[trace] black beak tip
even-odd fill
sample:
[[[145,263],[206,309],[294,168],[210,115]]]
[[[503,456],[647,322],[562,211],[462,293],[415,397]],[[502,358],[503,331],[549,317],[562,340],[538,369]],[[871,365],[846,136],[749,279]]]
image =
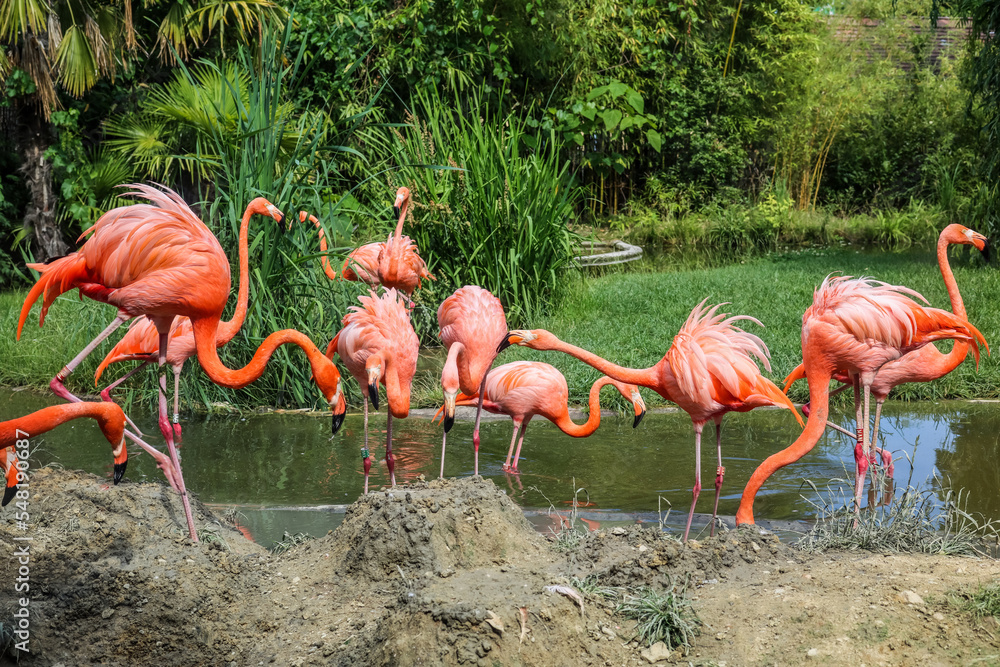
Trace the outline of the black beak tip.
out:
[[[984,240],[984,246],[981,252],[983,256],[985,263],[989,265],[991,256],[990,245],[989,239]]]
[[[445,415],[443,420],[443,424],[444,432],[447,433],[450,431],[454,424],[454,416],[449,416]]]
[[[345,417],[344,413],[339,414],[335,413],[332,416],[332,435],[336,435],[336,434],[342,425]]]
[[[113,481],[115,485],[118,485],[122,479],[125,473],[127,466],[127,461],[120,464],[115,463],[114,468]]]
[[[633,429],[638,427],[645,415],[647,411],[643,411],[635,414],[633,425]]]
[[[5,506],[12,500],[15,495],[17,491],[17,486],[7,486],[5,490],[2,502],[0,506]]]
[[[399,206],[393,205],[393,210],[395,217],[399,218],[401,210]]]
[[[377,384],[373,385],[369,384],[368,387],[368,396],[374,410],[378,410],[379,403],[378,388]]]
[[[504,350],[511,346],[511,342],[510,342],[508,337],[505,337],[499,344],[497,348],[497,354],[500,354]]]
[[[281,227],[282,231],[285,231],[284,223],[285,219],[284,215],[279,213],[277,220],[278,225]]]

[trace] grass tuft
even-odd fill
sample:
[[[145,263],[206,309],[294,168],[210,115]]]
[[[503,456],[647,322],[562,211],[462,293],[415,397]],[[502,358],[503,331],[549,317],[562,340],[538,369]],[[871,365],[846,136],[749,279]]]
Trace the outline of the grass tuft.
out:
[[[979,586],[975,591],[954,593],[949,596],[949,602],[959,610],[970,614],[977,619],[981,619],[992,616],[1000,620],[1000,582],[993,583]]]
[[[316,538],[306,533],[302,532],[291,534],[286,531],[283,534],[282,540],[276,543],[271,549],[271,553],[275,555],[283,554],[291,549]]]
[[[661,594],[649,588],[639,588],[636,594],[627,594],[616,610],[626,617],[637,621],[636,634],[648,646],[662,640],[670,649],[681,648],[686,655],[690,648],[692,639],[699,633],[702,623],[694,610],[690,600],[686,595],[686,585],[680,588],[672,583],[670,588]]]

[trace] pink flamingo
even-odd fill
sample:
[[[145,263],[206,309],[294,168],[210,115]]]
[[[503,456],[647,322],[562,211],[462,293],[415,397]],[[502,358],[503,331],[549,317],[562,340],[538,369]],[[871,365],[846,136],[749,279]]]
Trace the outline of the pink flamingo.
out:
[[[159,334],[158,361],[162,370],[168,350],[170,325],[177,315],[191,318],[199,362],[213,383],[240,389],[260,377],[276,347],[290,342],[300,346],[309,359],[314,379],[331,408],[333,432],[341,425],[346,408],[338,370],[306,336],[295,330],[285,330],[268,335],[245,368],[237,370],[227,368],[218,357],[217,343],[219,323],[231,289],[229,262],[216,237],[175,192],[135,184],[133,194],[147,198],[156,205],[137,204],[116,208],[103,215],[92,229],[92,235],[78,251],[49,263],[28,265],[42,274],[25,299],[18,322],[18,338],[34,302],[43,295],[41,322],[57,295],[78,287],[81,294],[118,308],[116,319],[57,374],[49,386],[65,400],[80,402],[63,386],[63,381],[101,342],[127,320],[143,314],[154,321]],[[159,375],[159,425],[168,446],[192,541],[198,540],[168,417],[166,394],[166,375]]]
[[[301,223],[308,218],[318,230],[319,245],[322,255],[321,264],[325,274],[332,280],[360,281],[372,286],[379,285],[378,267],[379,257],[383,250],[385,244],[381,242],[370,243],[359,247],[352,251],[345,260],[339,276],[331,267],[327,253],[328,247],[324,231],[318,219],[314,216],[303,211],[299,213]]]
[[[770,475],[780,468],[796,461],[813,448],[826,428],[829,410],[829,383],[836,373],[843,373],[850,377],[854,386],[863,385],[865,398],[863,430],[867,430],[868,396],[877,372],[886,364],[933,341],[951,338],[971,344],[978,360],[978,341],[987,345],[981,334],[963,318],[946,311],[917,305],[909,296],[923,297],[913,290],[876,281],[828,276],[814,295],[814,302],[803,315],[802,342],[804,365],[810,392],[811,409],[806,427],[792,445],[766,459],[753,474],[744,490],[736,519],[738,524],[754,524],[753,503],[757,492]],[[861,452],[856,449],[855,511],[860,511],[860,499],[869,459],[868,451],[863,447]],[[867,433],[863,433],[859,442],[868,445]]]
[[[417,253],[417,246],[410,238],[402,235],[402,227],[411,202],[410,192],[407,187],[399,187],[393,208],[398,210],[399,218],[393,235],[388,238],[379,257],[378,269],[380,283],[388,289],[394,288],[406,294],[412,307],[412,293],[421,283],[423,279],[437,280],[434,276],[428,272],[424,261]]]
[[[159,335],[152,320],[139,317],[132,322],[127,333],[104,358],[95,373],[95,385],[108,365],[126,360],[139,360],[144,362],[102,390],[101,395],[105,401],[112,401],[110,394],[112,390],[148,364],[156,361],[159,342]],[[248,256],[248,227],[250,218],[255,214],[270,216],[281,225],[283,217],[279,210],[263,197],[257,197],[248,205],[242,218],[239,235],[239,276],[238,297],[232,318],[227,322],[220,322],[217,338],[217,346],[224,346],[237,334],[245,321],[248,309],[249,283]],[[176,317],[171,325],[169,333],[169,350],[165,362],[172,367],[174,378],[173,427],[175,442],[179,443],[183,437],[179,417],[180,374],[186,361],[197,353],[191,320],[186,317]]]
[[[128,456],[124,441],[125,417],[120,407],[113,403],[80,402],[47,407],[25,416],[0,423],[0,465],[6,479],[6,486],[1,505],[6,506],[17,492],[18,470],[15,446],[19,446],[19,442],[45,433],[68,421],[79,418],[93,418],[112,447],[114,462],[113,480],[115,485],[120,482],[126,470]]]
[[[710,534],[714,534],[715,517],[724,476],[721,453],[721,423],[724,415],[731,411],[746,412],[762,405],[788,408],[802,425],[802,421],[789,399],[771,381],[763,377],[753,358],[759,359],[770,372],[769,352],[760,338],[735,326],[735,321],[746,320],[761,325],[757,319],[747,316],[728,317],[725,313],[717,314],[718,305],[706,309],[704,299],[692,312],[676,336],[665,356],[654,367],[638,370],[618,366],[590,352],[564,342],[546,330],[510,331],[499,349],[517,343],[538,350],[555,350],[570,354],[612,378],[652,389],[666,399],[674,402],[690,415],[695,431],[696,477],[684,540],[688,537],[695,507],[701,488],[701,435],[705,422],[715,421],[718,461],[715,485],[716,490]]]
[[[338,354],[361,387],[364,403],[365,444],[362,450],[365,476],[364,493],[368,493],[368,481],[371,462],[368,446],[368,403],[370,399],[374,409],[378,410],[378,386],[380,382],[385,386],[388,405],[386,445],[386,460],[391,485],[395,487],[394,462],[392,451],[392,419],[408,417],[412,379],[415,373],[420,341],[413,329],[408,312],[395,289],[389,289],[380,297],[371,292],[369,296],[360,296],[361,307],[353,306],[343,320],[343,327],[329,344],[326,355],[332,359],[334,351]]]
[[[444,398],[443,433],[440,477],[444,475],[444,463],[447,434],[453,425],[457,397],[460,389],[466,397],[482,397],[482,389],[496,354],[497,347],[508,330],[504,310],[500,301],[488,291],[478,286],[464,286],[442,302],[438,310],[438,320],[441,339],[449,352],[442,371],[441,382]],[[478,405],[473,437],[475,450],[474,465],[474,474],[478,476],[479,426],[482,407]]]
[[[601,419],[600,390],[607,385],[612,385],[628,400],[632,402],[635,413],[633,428],[639,425],[647,409],[636,386],[623,383],[606,376],[597,380],[589,392],[589,419],[583,424],[575,424],[569,416],[568,401],[568,385],[562,373],[552,366],[543,362],[516,361],[494,368],[485,380],[481,406],[491,413],[508,415],[513,420],[513,433],[506,461],[502,467],[505,472],[517,473],[520,453],[529,421],[536,415],[546,418],[568,435],[578,438],[588,437],[599,427]],[[479,405],[479,398],[462,395],[456,399],[455,405]]]

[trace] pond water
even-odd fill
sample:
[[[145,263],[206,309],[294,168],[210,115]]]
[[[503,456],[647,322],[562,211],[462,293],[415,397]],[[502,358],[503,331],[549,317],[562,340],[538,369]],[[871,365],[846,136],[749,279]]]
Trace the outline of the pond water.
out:
[[[240,521],[260,543],[269,547],[287,531],[323,535],[338,524],[346,507],[362,492],[363,474],[359,450],[363,439],[363,416],[350,412],[339,434],[331,441],[329,417],[277,414],[236,417],[201,416],[185,419],[181,454],[187,488],[221,512],[235,507]],[[532,421],[523,447],[519,476],[501,472],[511,434],[510,420],[483,423],[479,471],[509,493],[539,527],[556,523],[549,508],[565,513],[571,508],[576,488],[582,517],[592,526],[658,520],[658,510],[673,505],[667,524],[682,527],[689,507],[694,476],[694,438],[690,420],[685,413],[649,414],[637,430],[631,428],[632,417],[606,417],[596,434],[586,439],[570,438],[542,418]],[[968,510],[1000,519],[1000,405],[974,402],[895,403],[888,402],[883,420],[884,446],[894,452],[897,490],[909,484],[943,497],[948,479],[952,488],[969,491]],[[818,514],[814,503],[841,503],[850,493],[853,465],[852,447],[846,437],[829,432],[808,456],[776,473],[759,493],[754,512],[759,520],[808,521]],[[792,443],[800,429],[787,411],[759,410],[726,416],[722,447],[726,474],[719,513],[732,518],[747,480],[761,460]],[[53,463],[110,477],[112,461],[108,445],[93,420],[77,420],[33,440],[33,467]],[[440,464],[441,426],[413,416],[393,423],[397,481],[436,478]],[[445,472],[448,477],[472,474],[471,423],[457,422],[450,433]],[[0,419],[10,419],[58,402],[54,397],[0,389]],[[703,438],[702,491],[696,511],[710,514],[714,493],[715,456],[714,428],[709,424]],[[131,445],[127,478],[138,481],[163,479],[148,455]],[[372,455],[384,458],[385,409],[371,419]],[[163,446],[153,415],[130,414],[155,446]],[[389,481],[383,460],[371,469],[374,488]],[[833,408],[833,420],[851,429],[847,408]],[[804,480],[810,480],[822,490],[819,495]]]

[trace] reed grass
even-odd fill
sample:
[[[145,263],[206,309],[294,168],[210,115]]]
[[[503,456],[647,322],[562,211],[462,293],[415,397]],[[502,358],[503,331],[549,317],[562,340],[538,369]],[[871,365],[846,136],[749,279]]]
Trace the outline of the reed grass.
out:
[[[679,648],[686,655],[692,644],[692,640],[699,634],[702,623],[693,608],[691,601],[686,594],[686,587],[673,584],[662,593],[650,588],[640,588],[633,594],[626,594],[616,611],[627,618],[636,620],[636,634],[641,641],[648,646],[661,641],[670,649]]]

